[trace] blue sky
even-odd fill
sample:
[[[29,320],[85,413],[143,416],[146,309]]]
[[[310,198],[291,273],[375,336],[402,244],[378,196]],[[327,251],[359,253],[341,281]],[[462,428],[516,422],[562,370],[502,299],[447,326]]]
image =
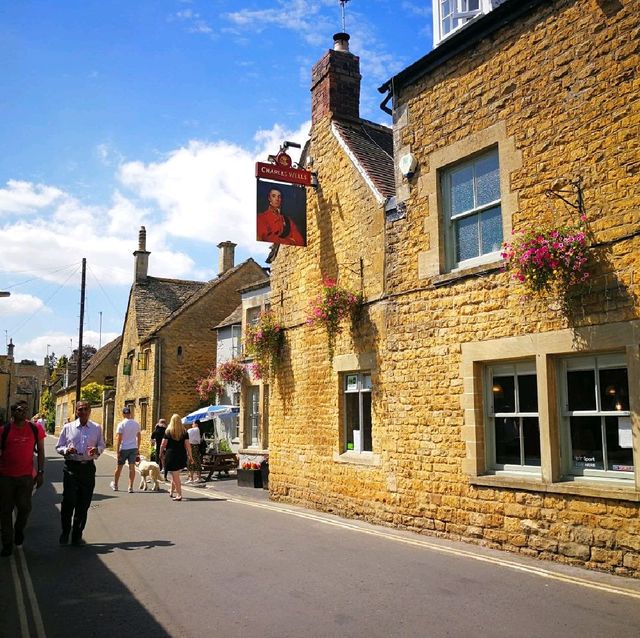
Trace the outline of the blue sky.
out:
[[[121,332],[132,275],[139,226],[146,225],[151,275],[206,280],[217,274],[217,244],[228,239],[237,243],[236,263],[250,256],[263,264],[269,246],[254,241],[255,199],[254,162],[277,150],[284,138],[304,143],[310,127],[310,74],[312,65],[332,46],[332,35],[342,28],[339,0],[62,0],[25,0],[0,3],[0,210],[0,241],[3,248],[0,269],[0,290],[9,290],[12,297],[0,299],[0,338],[14,340],[16,358],[42,360],[47,351],[62,355],[77,347],[81,258],[88,258],[84,343],[104,344]],[[351,51],[360,56],[362,76],[361,115],[378,123],[391,124],[379,107],[378,85],[432,49],[431,0],[350,0],[346,6],[346,27],[351,36]]]

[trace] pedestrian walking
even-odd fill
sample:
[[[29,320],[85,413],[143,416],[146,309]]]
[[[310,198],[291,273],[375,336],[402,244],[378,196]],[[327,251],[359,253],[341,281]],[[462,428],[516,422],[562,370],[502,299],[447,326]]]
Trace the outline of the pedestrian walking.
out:
[[[200,421],[196,420],[191,428],[187,429],[192,456],[192,460],[188,465],[188,478],[186,483],[202,482],[202,463],[200,447],[202,440],[200,425]]]
[[[61,516],[62,532],[59,539],[60,544],[67,544],[71,533],[71,543],[77,546],[85,544],[82,536],[87,520],[87,514],[92,498],[95,485],[95,460],[106,449],[101,426],[89,419],[91,409],[87,401],[79,401],[76,405],[76,419],[63,427],[56,448],[57,452],[65,457],[63,472],[63,494],[61,508]]]
[[[184,427],[178,414],[174,414],[171,418],[162,443],[161,452],[164,456],[164,461],[166,469],[171,473],[171,481],[170,496],[175,501],[182,501],[182,496],[180,471],[193,461],[191,448],[188,435]]]
[[[135,463],[139,453],[141,433],[139,423],[135,420],[131,418],[131,410],[129,406],[124,406],[122,411],[123,419],[118,425],[116,431],[116,443],[117,463],[114,475],[114,479],[110,484],[111,489],[118,492],[118,482],[125,463],[128,462],[129,474],[129,479],[128,492],[132,494],[135,477]]]
[[[150,438],[154,442],[155,448],[155,460],[159,465],[161,471],[164,471],[164,478],[166,482],[167,473],[164,469],[164,465],[160,453],[161,446],[167,426],[165,418],[161,418],[155,426]]]
[[[11,421],[0,429],[0,533],[2,545],[1,556],[11,556],[14,545],[22,546],[24,539],[24,532],[31,509],[31,499],[34,486],[39,489],[43,483],[45,454],[44,447],[45,432],[42,427],[25,419],[25,408],[21,403],[11,407]],[[37,471],[34,470],[33,455],[37,451]],[[13,521],[13,509],[16,510],[15,527]]]

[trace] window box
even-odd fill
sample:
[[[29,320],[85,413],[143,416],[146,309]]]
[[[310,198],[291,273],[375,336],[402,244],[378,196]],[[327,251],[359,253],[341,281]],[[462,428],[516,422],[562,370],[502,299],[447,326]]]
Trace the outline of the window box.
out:
[[[260,469],[247,469],[237,468],[237,482],[239,487],[263,488],[262,474]]]

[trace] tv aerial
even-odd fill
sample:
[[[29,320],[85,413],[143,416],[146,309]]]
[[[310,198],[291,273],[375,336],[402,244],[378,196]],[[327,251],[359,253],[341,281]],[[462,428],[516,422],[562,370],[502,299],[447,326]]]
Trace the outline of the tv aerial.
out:
[[[345,5],[351,0],[339,0],[341,7],[342,30],[343,33],[347,32],[346,31],[345,10]]]

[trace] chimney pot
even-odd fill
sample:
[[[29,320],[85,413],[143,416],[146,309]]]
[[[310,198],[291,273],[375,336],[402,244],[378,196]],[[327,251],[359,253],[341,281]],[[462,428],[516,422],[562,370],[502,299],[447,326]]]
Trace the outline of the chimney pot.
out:
[[[350,35],[346,33],[337,33],[333,35],[334,45],[334,50],[338,51],[349,52],[349,45]]]
[[[219,275],[223,274],[234,267],[234,251],[237,244],[230,241],[226,241],[216,245],[219,249]]]
[[[146,249],[146,230],[145,226],[141,226],[139,233],[139,241],[138,250],[143,251],[147,250]]]
[[[146,249],[146,227],[141,226],[138,239],[138,249],[133,254],[135,259],[134,264],[134,282],[146,281],[148,274],[148,269],[149,253]]]

